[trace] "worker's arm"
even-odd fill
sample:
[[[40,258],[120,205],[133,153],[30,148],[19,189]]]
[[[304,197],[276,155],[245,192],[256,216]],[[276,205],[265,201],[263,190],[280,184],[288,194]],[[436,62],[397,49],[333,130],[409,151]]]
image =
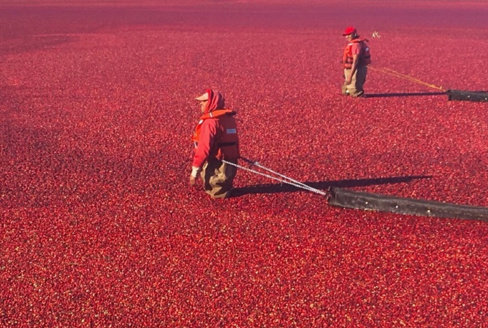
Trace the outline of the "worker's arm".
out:
[[[350,73],[351,74],[347,77],[346,84],[350,84],[352,80],[353,75],[356,73],[359,59],[359,55],[358,54],[354,54],[353,57],[353,61]]]

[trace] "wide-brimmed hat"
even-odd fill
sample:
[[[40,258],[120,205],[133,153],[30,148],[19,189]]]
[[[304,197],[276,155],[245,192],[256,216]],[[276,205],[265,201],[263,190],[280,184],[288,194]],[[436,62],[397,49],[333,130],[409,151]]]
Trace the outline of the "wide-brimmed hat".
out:
[[[355,34],[356,32],[356,28],[352,26],[348,26],[348,28],[347,26],[343,33],[343,36],[352,35],[350,34]]]

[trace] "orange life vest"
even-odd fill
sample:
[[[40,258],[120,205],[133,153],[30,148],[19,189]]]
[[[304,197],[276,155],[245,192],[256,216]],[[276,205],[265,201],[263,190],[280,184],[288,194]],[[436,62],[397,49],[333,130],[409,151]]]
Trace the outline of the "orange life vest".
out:
[[[200,133],[201,127],[203,123],[206,119],[213,118],[218,118],[224,115],[235,113],[235,112],[229,109],[219,109],[208,113],[203,114],[200,118],[200,119],[193,133],[191,138],[193,142],[198,143],[200,137]]]
[[[217,148],[217,152],[214,156],[218,159],[223,159],[227,153],[231,157],[237,157],[239,152],[238,147],[238,142],[235,121],[231,121],[234,122],[231,126],[224,126],[225,131],[223,136],[221,140],[216,144]],[[206,119],[217,119],[221,118],[226,115],[234,115],[237,113],[230,109],[218,109],[202,115],[197,125],[191,138],[194,143],[195,148],[197,148],[200,137],[200,133],[202,125]]]
[[[348,69],[352,69],[353,60],[352,47],[354,43],[360,43],[360,50],[358,62],[358,65],[363,65],[363,66],[367,65],[371,63],[371,58],[369,45],[367,43],[368,39],[354,39],[345,47],[343,57],[343,61],[344,68]]]

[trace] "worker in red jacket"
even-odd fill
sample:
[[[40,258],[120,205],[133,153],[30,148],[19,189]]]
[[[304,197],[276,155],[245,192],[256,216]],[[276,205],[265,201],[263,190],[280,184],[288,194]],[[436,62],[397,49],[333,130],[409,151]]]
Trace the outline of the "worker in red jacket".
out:
[[[225,109],[224,98],[220,92],[208,89],[205,93],[195,99],[200,102],[202,114],[193,134],[192,139],[195,147],[190,178],[190,185],[194,186],[198,176],[200,175],[203,181],[205,191],[213,198],[224,198],[229,197],[233,186],[233,181],[237,171],[235,166],[222,162],[222,159],[236,164],[239,156],[238,137],[235,116],[236,112],[230,109]]]
[[[363,96],[364,92],[363,86],[366,80],[367,70],[367,65],[371,63],[370,51],[367,39],[361,39],[357,33],[356,28],[351,26],[346,28],[342,35],[346,37],[348,43],[344,50],[342,62],[344,69],[344,76],[345,80],[342,89],[342,94],[357,97]]]

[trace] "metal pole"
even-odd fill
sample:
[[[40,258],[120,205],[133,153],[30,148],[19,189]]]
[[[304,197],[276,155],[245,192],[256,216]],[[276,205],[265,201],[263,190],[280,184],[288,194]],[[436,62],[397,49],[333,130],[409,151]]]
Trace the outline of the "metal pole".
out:
[[[229,165],[231,165],[243,170],[251,172],[277,181],[291,185],[295,187],[316,193],[327,197],[329,194],[323,191],[312,187],[279,173],[260,165],[259,163],[250,161],[251,160],[243,159],[249,163],[255,165],[265,170],[284,178],[285,179],[281,179],[277,177],[257,171],[250,168],[245,167],[238,164],[223,160],[221,161]]]
[[[241,157],[241,159],[245,160],[247,162],[273,174],[277,175],[294,183],[302,186],[308,190],[312,189],[316,189],[312,187],[305,184],[301,182],[286,176],[280,173],[273,170],[262,165],[258,162],[257,161],[255,162]]]

